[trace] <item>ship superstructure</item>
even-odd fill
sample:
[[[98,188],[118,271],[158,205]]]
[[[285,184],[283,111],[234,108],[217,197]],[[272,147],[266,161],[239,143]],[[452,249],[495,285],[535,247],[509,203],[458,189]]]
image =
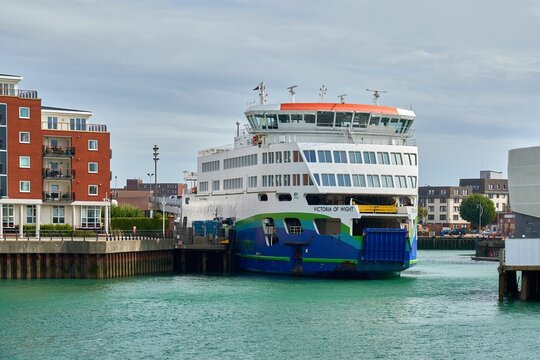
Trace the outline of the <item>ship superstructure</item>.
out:
[[[193,221],[211,219],[234,219],[235,234],[234,247],[240,268],[253,271],[324,276],[388,276],[412,266],[416,261],[416,230],[418,161],[417,148],[411,138],[414,111],[394,107],[345,103],[343,94],[340,103],[295,103],[267,104],[263,83],[259,87],[261,103],[249,107],[245,112],[247,123],[244,133],[238,130],[233,144],[199,151],[197,189],[183,198],[183,223],[189,226]]]

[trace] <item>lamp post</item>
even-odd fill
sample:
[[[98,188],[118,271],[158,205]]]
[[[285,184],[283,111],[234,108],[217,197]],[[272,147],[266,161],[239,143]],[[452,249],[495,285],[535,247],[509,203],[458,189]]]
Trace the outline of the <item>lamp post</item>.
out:
[[[477,206],[479,209],[479,236],[481,232],[481,217],[483,213],[483,207],[478,202]]]
[[[108,237],[109,233],[110,213],[110,199],[107,197],[106,196],[103,200],[105,203],[105,233]]]
[[[147,173],[147,174],[149,177],[149,187],[151,193],[152,191],[152,178],[154,175],[154,173]]]
[[[165,236],[165,207],[166,201],[164,200],[161,201],[162,207],[162,237],[164,240]]]
[[[154,145],[153,150],[153,160],[155,164],[155,168],[154,175],[155,173],[154,182],[154,192],[157,192],[157,165],[159,158],[158,159],[159,151],[158,153],[159,147],[156,145]]]

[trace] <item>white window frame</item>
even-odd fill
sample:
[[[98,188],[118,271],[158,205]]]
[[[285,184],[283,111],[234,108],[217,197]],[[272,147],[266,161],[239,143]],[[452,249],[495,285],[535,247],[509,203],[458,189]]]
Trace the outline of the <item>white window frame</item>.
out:
[[[30,119],[30,107],[19,106],[19,118],[22,119]],[[25,110],[25,108],[28,112],[28,115],[26,116],[22,114],[23,110]]]
[[[91,196],[98,196],[99,190],[98,185],[94,184],[90,184],[89,186],[88,184],[88,195]],[[94,193],[90,190],[92,189],[95,188],[95,193]]]
[[[19,167],[22,168],[30,168],[30,156],[19,156]],[[26,166],[25,167],[22,163],[23,159],[27,159],[28,161],[28,165]]]
[[[91,151],[98,151],[98,140],[96,140],[90,139],[92,140],[88,140],[88,150]],[[93,143],[95,143],[95,148],[90,145]]]
[[[19,132],[19,143],[30,143],[30,132],[26,131],[23,131]],[[24,134],[28,134],[28,141],[22,141],[22,135]]]
[[[26,180],[23,180],[19,182],[19,192],[24,193],[29,193],[30,191],[30,181]],[[28,185],[28,189],[27,190],[23,189],[23,185],[24,185],[26,184]]]
[[[96,162],[89,162],[88,165],[88,173],[98,173],[98,163]],[[91,170],[91,165],[92,165],[95,164],[96,170],[94,171]]]

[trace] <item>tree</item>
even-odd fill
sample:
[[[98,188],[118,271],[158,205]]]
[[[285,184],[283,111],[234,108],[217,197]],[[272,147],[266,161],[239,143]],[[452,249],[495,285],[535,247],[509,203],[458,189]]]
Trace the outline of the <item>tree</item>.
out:
[[[419,223],[423,224],[425,219],[428,214],[428,212],[427,208],[423,207],[419,207],[418,209],[418,213],[417,218],[418,216]]]
[[[111,206],[111,218],[116,218],[137,217],[144,217],[143,213],[140,209],[133,207],[129,205],[115,205]]]
[[[480,226],[479,225],[480,213],[482,213],[481,218],[481,224],[485,225],[489,224],[495,219],[496,215],[495,207],[492,201],[488,198],[482,195],[478,194],[474,194],[464,198],[461,204],[460,209],[460,215],[462,219],[468,221],[476,227]]]

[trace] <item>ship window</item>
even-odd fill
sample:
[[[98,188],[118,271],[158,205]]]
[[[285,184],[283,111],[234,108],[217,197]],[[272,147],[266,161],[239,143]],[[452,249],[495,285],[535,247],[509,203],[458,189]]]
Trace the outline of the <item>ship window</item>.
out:
[[[371,117],[369,125],[378,126],[379,124],[380,117]]]
[[[284,151],[283,154],[284,160],[282,160],[286,163],[292,162],[291,161],[291,155],[290,151]]]
[[[349,127],[351,123],[352,117],[352,113],[346,112],[340,112],[336,113],[335,127]]]
[[[351,186],[351,182],[350,175],[348,174],[337,174],[338,186],[345,186],[349,187]]]
[[[304,114],[304,122],[307,123],[315,124],[315,114]]]
[[[403,165],[402,153],[391,153],[391,157],[392,165]]]
[[[302,162],[303,160],[301,156],[300,157],[300,152],[298,150],[294,150],[293,153],[293,162]]]
[[[282,154],[279,150],[278,152],[275,152],[275,162],[277,163],[281,163],[282,161]]]
[[[347,158],[346,151],[334,151],[333,154],[335,163],[347,163]]]
[[[398,185],[399,188],[407,188],[406,177],[404,176],[396,176],[396,178]]]
[[[317,184],[318,185],[320,186],[321,185],[320,180],[319,174],[318,173],[314,173],[313,175]]]
[[[317,150],[319,162],[324,163],[332,163],[332,158],[331,151],[327,150]]]
[[[190,203],[190,198],[185,198],[185,203],[188,204]]]
[[[290,186],[291,184],[290,178],[290,174],[284,174],[283,177],[283,186]]]
[[[388,152],[377,152],[377,157],[379,165],[380,164],[390,164],[390,160]]]
[[[368,187],[380,187],[379,175],[367,175],[367,181]]]
[[[263,232],[265,236],[265,239],[267,246],[272,246],[278,243],[278,239],[276,235],[276,229],[274,220],[271,218],[264,218],[262,221]]]
[[[268,129],[278,129],[277,116],[276,114],[267,114],[266,117],[266,123],[268,127]]]
[[[324,186],[336,186],[335,174],[321,174],[322,184]]]
[[[277,194],[278,201],[292,201],[292,197],[290,193],[279,193],[281,194]]]
[[[356,163],[361,164],[362,162],[362,153],[359,151],[349,151],[349,155],[350,163]]]
[[[278,117],[280,123],[289,123],[290,121],[290,115],[288,114],[279,114]]]
[[[268,195],[266,194],[258,194],[258,198],[260,202],[261,201],[263,202],[268,201]]]
[[[362,174],[353,174],[352,176],[353,186],[358,187],[366,187],[366,183],[365,176]]]
[[[375,152],[364,152],[364,163],[367,164],[376,164],[376,159]]]
[[[381,118],[381,125],[384,126],[388,126],[389,122],[390,122],[390,118]]]
[[[353,128],[366,128],[368,123],[369,118],[369,114],[363,113],[355,113],[353,123]]]
[[[300,220],[296,218],[285,218],[284,221],[286,230],[288,234],[293,235],[297,235],[302,234],[303,230]]]
[[[409,187],[414,188],[416,188],[417,184],[417,177],[415,176],[408,176],[409,186]]]
[[[314,219],[314,221],[317,231],[320,235],[339,235],[341,231],[341,218],[320,218],[318,219]]]
[[[305,186],[314,185],[312,178],[308,175],[310,174],[303,174],[303,185]]]
[[[260,129],[261,128],[266,128],[264,116],[264,114],[255,114],[254,117],[256,126]]]
[[[395,187],[394,186],[393,181],[393,177],[390,175],[381,175],[381,177],[382,187],[391,188]]]
[[[316,162],[315,150],[304,150],[304,156],[306,160],[306,162]]]
[[[303,115],[301,114],[291,114],[291,122],[294,123],[303,123]]]
[[[321,111],[317,113],[317,126],[332,127],[334,122],[334,118],[335,112]]]

